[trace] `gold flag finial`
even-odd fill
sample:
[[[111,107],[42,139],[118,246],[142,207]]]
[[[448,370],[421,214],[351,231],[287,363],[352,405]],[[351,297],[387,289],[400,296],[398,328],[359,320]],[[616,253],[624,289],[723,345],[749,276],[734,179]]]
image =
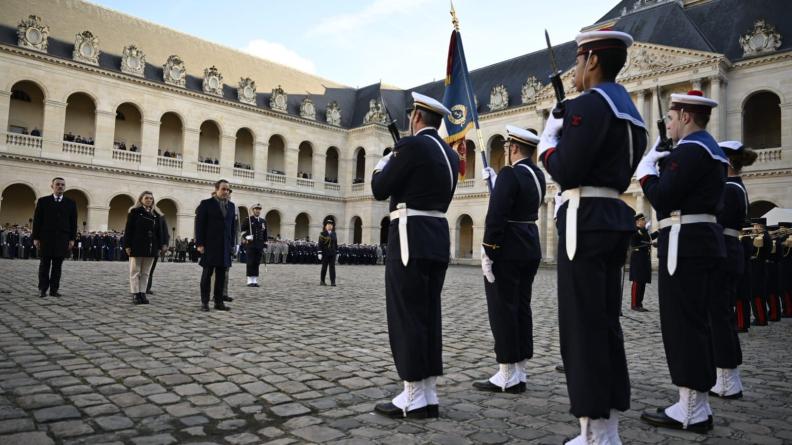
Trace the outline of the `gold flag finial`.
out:
[[[452,19],[452,23],[454,27],[457,32],[459,31],[459,23],[452,0],[450,2],[450,12]]]

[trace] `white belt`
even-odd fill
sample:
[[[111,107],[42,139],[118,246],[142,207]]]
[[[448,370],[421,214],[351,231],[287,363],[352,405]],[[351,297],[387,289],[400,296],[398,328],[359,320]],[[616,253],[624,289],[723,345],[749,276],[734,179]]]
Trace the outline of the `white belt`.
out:
[[[667,269],[670,275],[674,274],[677,266],[679,235],[681,230],[681,226],[685,224],[704,223],[716,223],[717,219],[715,215],[707,214],[693,214],[681,215],[681,211],[672,211],[670,217],[663,219],[658,222],[658,230],[670,227],[669,241],[667,257]]]
[[[534,224],[537,222],[534,220],[527,220],[523,221],[513,220],[507,220],[507,223],[518,224]]]
[[[740,238],[740,231],[739,231],[735,229],[724,228],[723,231],[724,235],[729,236],[736,238]]]
[[[407,221],[410,216],[420,216],[441,218],[445,218],[446,214],[444,212],[436,211],[430,211],[411,209],[407,208],[405,203],[399,203],[397,206],[397,210],[391,212],[390,217],[391,221],[398,219],[399,221],[399,235],[401,259],[404,266],[407,266],[409,259],[409,247],[407,227]]]
[[[565,237],[566,249],[567,255],[570,261],[574,259],[577,241],[577,213],[581,198],[604,198],[619,199],[621,194],[618,190],[604,187],[583,186],[578,188],[566,190],[560,195],[568,200],[568,204],[566,216],[566,226]]]

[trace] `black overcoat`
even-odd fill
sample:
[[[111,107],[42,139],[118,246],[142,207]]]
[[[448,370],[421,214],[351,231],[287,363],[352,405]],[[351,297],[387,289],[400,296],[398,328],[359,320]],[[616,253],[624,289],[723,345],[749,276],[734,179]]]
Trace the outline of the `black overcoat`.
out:
[[[233,202],[228,201],[226,214],[224,218],[219,201],[213,197],[202,201],[196,210],[195,230],[196,246],[204,246],[204,252],[201,256],[200,265],[204,267],[208,266],[231,267],[231,255],[234,244],[234,232],[235,206]]]
[[[63,196],[60,202],[56,202],[52,194],[38,199],[34,214],[32,239],[40,241],[39,257],[66,257],[69,253],[68,241],[75,241],[77,230],[77,213],[75,201]]]
[[[163,217],[155,211],[149,212],[142,207],[132,208],[128,215],[123,240],[123,245],[124,249],[131,249],[130,257],[152,257],[159,256],[159,251],[162,245],[167,245],[166,237],[168,237],[167,230],[162,221]]]

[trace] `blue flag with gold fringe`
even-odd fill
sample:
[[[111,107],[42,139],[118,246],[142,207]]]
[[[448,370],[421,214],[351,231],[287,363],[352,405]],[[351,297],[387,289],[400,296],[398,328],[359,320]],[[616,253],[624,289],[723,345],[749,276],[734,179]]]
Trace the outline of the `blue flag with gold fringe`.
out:
[[[461,35],[458,30],[452,30],[449,46],[445,82],[445,89],[442,102],[451,112],[450,116],[444,118],[445,129],[447,133],[446,142],[456,150],[460,157],[460,177],[464,180],[465,172],[465,158],[467,150],[465,142],[466,133],[477,125],[478,118],[473,91],[465,58]]]

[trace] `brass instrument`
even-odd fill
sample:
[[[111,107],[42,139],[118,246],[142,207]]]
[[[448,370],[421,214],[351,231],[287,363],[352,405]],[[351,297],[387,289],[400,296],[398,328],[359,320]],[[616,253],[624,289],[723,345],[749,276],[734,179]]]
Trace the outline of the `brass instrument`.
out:
[[[769,235],[772,240],[784,237],[790,235],[792,235],[792,228],[783,227],[776,230],[768,232]]]

